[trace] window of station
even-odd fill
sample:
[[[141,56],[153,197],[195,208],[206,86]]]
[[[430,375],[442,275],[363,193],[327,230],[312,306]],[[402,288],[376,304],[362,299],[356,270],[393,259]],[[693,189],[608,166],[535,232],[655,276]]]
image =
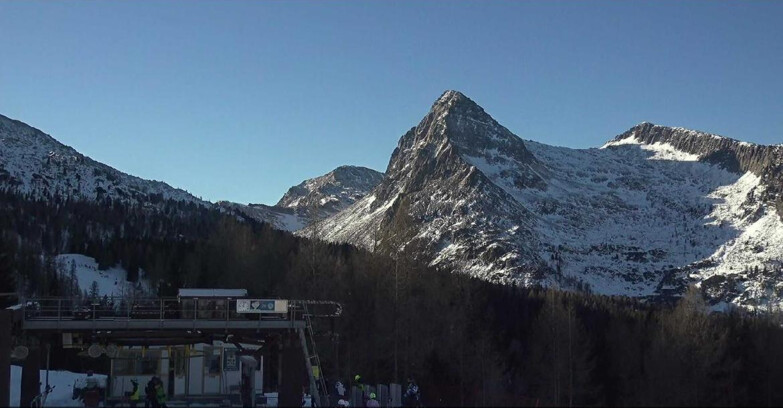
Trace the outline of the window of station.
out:
[[[170,368],[173,368],[176,376],[185,376],[186,365],[185,348],[172,348],[171,351]]]
[[[143,375],[154,375],[159,374],[159,368],[161,356],[161,350],[147,350],[144,355],[139,362],[138,374]]]
[[[204,373],[206,374],[215,376],[220,375],[221,371],[221,348],[217,347],[205,346],[204,349]]]

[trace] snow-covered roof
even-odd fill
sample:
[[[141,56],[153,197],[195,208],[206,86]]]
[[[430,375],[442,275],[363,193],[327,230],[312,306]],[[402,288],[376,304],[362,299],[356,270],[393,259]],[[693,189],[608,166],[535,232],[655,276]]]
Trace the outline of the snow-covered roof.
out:
[[[210,289],[188,288],[180,288],[178,294],[179,297],[231,297],[235,298],[240,297],[247,297],[247,289]]]

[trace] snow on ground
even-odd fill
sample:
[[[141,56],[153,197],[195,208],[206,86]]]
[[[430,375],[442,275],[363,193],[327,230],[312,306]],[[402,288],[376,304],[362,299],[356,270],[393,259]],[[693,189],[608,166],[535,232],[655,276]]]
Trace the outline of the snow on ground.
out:
[[[86,373],[76,373],[68,371],[49,371],[49,385],[55,387],[47,397],[45,407],[68,407],[81,406],[80,400],[72,400],[73,387],[75,382],[83,383],[86,378]],[[20,407],[22,367],[15,365],[11,365],[10,397],[8,402],[8,406],[13,407]],[[266,406],[277,406],[278,400],[278,392],[263,393],[266,398]],[[94,374],[100,386],[106,387],[107,375]],[[41,370],[40,373],[41,390],[44,390],[46,382],[46,370]],[[310,396],[305,396],[305,406],[309,406]],[[202,406],[201,404],[191,402],[190,406]],[[205,403],[203,406],[210,406]]]
[[[78,401],[72,399],[73,385],[76,380],[86,378],[86,374],[67,371],[49,371],[49,385],[55,387],[47,398],[45,407],[71,407],[80,405]],[[22,366],[11,365],[10,399],[8,405],[12,407],[20,407]],[[43,391],[46,381],[46,370],[41,370],[40,373],[41,390]],[[94,374],[99,382],[105,384],[106,379],[106,375]]]
[[[127,281],[127,272],[122,267],[118,266],[113,267],[106,270],[98,270],[98,264],[94,258],[79,254],[61,254],[56,257],[56,261],[60,274],[67,277],[73,271],[78,282],[78,286],[82,292],[89,292],[94,281],[98,284],[99,295],[116,296],[121,296],[134,292],[135,284]],[[149,285],[143,277],[143,271],[140,271],[141,280],[139,288],[146,292],[150,292]]]
[[[301,217],[296,214],[292,214],[280,213],[276,219],[279,222],[274,225],[281,227],[283,230],[290,231],[296,231],[304,228],[309,221]]]
[[[527,189],[506,191],[538,215],[538,232],[542,238],[541,257],[547,261],[559,252],[563,274],[589,283],[595,292],[636,296],[650,295],[660,281],[663,270],[686,266],[709,257],[722,246],[742,234],[738,227],[725,222],[726,217],[718,213],[725,200],[744,203],[746,190],[738,186],[753,182],[709,164],[698,162],[698,157],[680,151],[667,144],[639,145],[637,140],[629,138],[609,143],[601,149],[571,149],[550,146],[528,140],[525,145],[550,171],[546,190]],[[714,195],[727,190],[730,197]]]
[[[717,189],[709,195],[719,202],[707,218],[714,224],[730,225],[741,233],[737,237],[718,248],[710,258],[716,261],[715,266],[702,269],[692,276],[703,281],[714,276],[730,277],[738,282],[737,286],[744,292],[743,297],[745,302],[751,299],[752,306],[780,308],[783,304],[780,300],[780,295],[783,291],[783,285],[776,276],[762,274],[766,270],[770,272],[780,265],[783,255],[783,222],[773,208],[760,205],[751,198],[762,195],[765,188],[758,176],[747,173],[734,184]],[[762,272],[761,276],[746,270],[756,268]],[[756,275],[749,279],[748,275]]]

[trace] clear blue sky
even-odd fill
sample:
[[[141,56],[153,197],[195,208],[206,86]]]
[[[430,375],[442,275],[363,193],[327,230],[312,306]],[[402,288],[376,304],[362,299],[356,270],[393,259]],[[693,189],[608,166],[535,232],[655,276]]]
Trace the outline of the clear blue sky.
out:
[[[579,2],[441,1],[373,2],[227,1],[193,2],[0,1],[0,113],[33,125],[90,157],[137,176],[161,180],[209,200],[275,203],[288,187],[347,163],[384,170],[400,136],[419,121],[446,88],[463,91],[519,137],[570,147],[594,147],[641,121],[699,129],[761,144],[783,144],[783,2]]]

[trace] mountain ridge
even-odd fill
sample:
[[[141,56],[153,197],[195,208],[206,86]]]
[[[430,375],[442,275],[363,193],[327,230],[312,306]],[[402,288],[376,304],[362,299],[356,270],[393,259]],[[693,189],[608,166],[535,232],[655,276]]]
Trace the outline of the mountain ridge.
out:
[[[44,132],[23,122],[0,115],[0,184],[6,188],[39,197],[57,195],[95,200],[106,197],[137,202],[171,199],[177,201],[191,202],[200,205],[208,205],[208,203],[181,189],[173,187],[162,181],[147,180],[125,173],[82,154],[71,147],[63,144]]]
[[[276,228],[292,232],[302,229],[316,221],[335,214],[339,212],[365,196],[367,192],[378,184],[383,177],[383,173],[365,167],[357,166],[343,165],[321,176],[305,180],[299,184],[290,188],[281,198],[276,205],[254,204],[242,204],[225,201],[220,201],[216,204],[220,207],[257,220],[270,223]]]
[[[678,150],[699,156],[700,161],[717,164],[730,171],[737,173],[750,171],[762,178],[764,183],[769,187],[764,198],[775,203],[779,215],[783,216],[783,158],[783,145],[764,145],[747,142],[706,132],[691,130],[679,127],[668,127],[645,122],[635,126],[622,134],[618,135],[612,142],[619,142],[627,139],[634,138],[645,144],[668,143]]]

